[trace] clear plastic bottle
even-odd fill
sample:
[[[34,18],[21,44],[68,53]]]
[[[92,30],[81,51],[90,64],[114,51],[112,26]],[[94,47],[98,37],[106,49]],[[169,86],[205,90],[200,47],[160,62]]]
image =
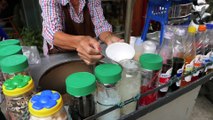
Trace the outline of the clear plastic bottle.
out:
[[[140,77],[141,77],[139,69],[140,67],[138,62],[134,60],[122,60],[124,61],[120,61],[120,65],[121,64],[123,69],[122,74],[122,80],[118,83],[118,87],[119,93],[121,97],[121,101],[125,101],[131,98],[136,96],[136,95],[140,93],[141,80]],[[125,106],[121,109],[121,113],[122,115],[126,115],[130,113],[135,111],[136,110],[137,102],[133,102]]]
[[[6,104],[6,108],[7,116],[8,114],[10,120],[29,120],[28,101],[29,103],[30,98],[35,94],[35,90],[34,83],[30,76],[17,75],[12,78],[5,81],[3,85],[3,92],[5,96]]]
[[[96,99],[97,103],[96,108],[97,113],[98,113],[107,109],[114,106],[115,105],[120,103],[121,101],[121,97],[119,94],[117,86],[118,81],[122,80],[121,79],[122,68],[118,65],[112,64],[104,64],[97,66],[95,69],[95,74],[98,81],[97,80],[98,89],[96,93]],[[98,118],[98,120],[107,120],[111,119],[112,120],[116,120],[120,118],[121,112],[120,114],[120,109],[117,109],[109,113]]]
[[[172,70],[172,66],[173,50],[173,39],[174,35],[172,33],[166,32],[164,35],[164,39],[162,47],[160,49],[159,53],[163,59],[163,64],[162,68],[158,82],[158,86],[164,85],[165,84],[169,82],[171,76]],[[168,91],[168,88],[170,87],[165,87],[161,89],[160,88],[158,95],[160,97],[161,97],[165,96]]]
[[[5,79],[9,79],[15,76],[16,75],[20,75],[18,74],[25,75],[30,75],[29,67],[27,57],[23,55],[17,54],[18,55],[13,55],[5,58],[2,60],[1,61],[1,67],[4,78]]]
[[[81,120],[86,118],[94,114],[95,114],[95,104],[93,92],[94,93],[96,89],[96,80],[95,76],[90,73],[86,72],[79,72],[69,75],[66,79],[66,89],[68,94],[73,98],[69,107],[69,113],[71,116],[72,120]]]
[[[174,41],[173,48],[173,66],[172,64],[173,68],[172,71],[171,78],[175,76],[179,78],[182,76],[184,65],[184,52],[185,52],[183,44],[184,41],[185,31],[183,28],[177,28],[175,31]],[[177,91],[175,90],[179,89],[181,81],[176,81],[178,82],[174,83],[170,86],[170,91]]]
[[[212,63],[213,61],[213,38],[212,40],[213,32],[213,24],[206,24],[207,30],[207,38],[209,42],[208,48],[210,49],[206,50],[207,54],[206,56]],[[213,71],[213,65],[211,66],[209,66],[207,70],[206,68],[206,72],[207,74]]]
[[[184,43],[185,54],[184,55],[184,63],[185,61],[184,68],[184,75],[188,73],[188,72],[192,72],[194,68],[194,60],[196,56],[196,52],[195,41],[196,28],[192,26],[189,26],[188,30],[188,34]],[[191,81],[192,75],[191,75],[184,77],[181,81],[181,87],[187,86]]]
[[[197,32],[195,41],[196,49],[196,56],[194,62],[194,68],[196,69],[203,66],[202,65],[202,64],[205,53],[205,48],[204,44],[206,40],[206,26],[204,25],[200,25],[198,29],[198,34]],[[204,70],[201,70],[197,71],[197,72],[193,74],[192,78],[191,82],[192,80],[192,82],[197,80],[198,79],[202,76],[202,72],[204,72]]]
[[[157,81],[158,81],[162,66],[163,60],[161,56],[160,55],[152,54],[147,54],[149,53],[141,55],[140,59],[141,71],[141,94],[142,94],[153,89],[157,87]],[[139,100],[139,104],[140,106],[144,106],[149,104],[157,100],[158,91],[154,93],[150,94],[144,97]]]
[[[68,120],[67,114],[63,106],[63,101],[61,96],[58,92],[51,90],[46,90],[42,91],[33,96],[32,97],[29,102],[28,106],[30,114],[30,119],[28,120]]]

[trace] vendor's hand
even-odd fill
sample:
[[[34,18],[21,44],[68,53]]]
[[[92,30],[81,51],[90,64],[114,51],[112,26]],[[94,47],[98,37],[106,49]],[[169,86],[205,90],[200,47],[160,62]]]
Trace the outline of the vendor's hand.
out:
[[[87,64],[90,65],[95,64],[98,60],[102,59],[103,55],[102,57],[100,50],[98,49],[100,49],[100,45],[99,42],[98,42],[93,38],[89,36],[82,36],[82,37],[79,43],[76,48],[78,49],[76,49],[78,53],[78,54],[83,61]]]
[[[108,45],[109,45],[116,42],[124,42],[124,40],[118,37],[111,32],[104,32],[100,34],[99,38]]]
[[[120,42],[124,42],[124,40],[112,34],[108,36],[105,41],[106,41],[106,44],[109,45],[113,43]]]

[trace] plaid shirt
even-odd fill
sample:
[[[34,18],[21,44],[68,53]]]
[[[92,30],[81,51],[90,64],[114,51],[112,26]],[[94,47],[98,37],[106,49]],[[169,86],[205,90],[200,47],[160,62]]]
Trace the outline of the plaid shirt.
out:
[[[48,50],[47,47],[47,43],[49,43],[53,48],[53,40],[54,34],[58,31],[64,31],[65,27],[65,17],[62,8],[62,6],[64,6],[68,4],[70,4],[70,8],[69,10],[71,17],[71,19],[77,23],[82,23],[83,21],[83,8],[86,7],[86,1],[84,0],[79,0],[79,11],[77,14],[74,9],[74,8],[70,2],[70,0],[39,0],[40,5],[42,10],[43,25],[42,34],[44,39],[44,43],[43,47],[44,51],[44,54],[47,54]],[[101,0],[88,0],[88,4],[87,5],[89,9],[92,21],[95,27],[95,31],[97,37],[98,36],[103,32],[110,31],[112,31],[112,26],[106,21],[104,16],[103,14],[103,10],[101,6]]]

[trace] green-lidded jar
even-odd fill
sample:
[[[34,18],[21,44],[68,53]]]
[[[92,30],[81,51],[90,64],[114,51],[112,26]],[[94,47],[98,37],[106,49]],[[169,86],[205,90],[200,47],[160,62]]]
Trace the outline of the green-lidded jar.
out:
[[[17,54],[18,55],[14,55],[7,57],[0,61],[0,64],[1,68],[4,78],[5,79],[9,79],[15,76],[16,75],[20,74],[23,75],[30,75],[29,72],[29,67],[27,57],[23,55]]]
[[[1,41],[0,44],[0,48],[11,45],[20,45],[20,41],[17,39],[6,39],[8,40]]]
[[[9,46],[0,47],[0,61],[5,58],[12,55],[18,54],[22,54],[22,48],[20,46],[16,45],[7,45]],[[1,69],[1,65],[0,67],[0,88],[1,88],[3,83],[5,79],[4,79]],[[3,95],[1,91],[0,93],[1,97],[0,99],[0,103],[2,102],[2,98],[5,97],[1,95]]]
[[[69,75],[66,79],[66,90],[68,94],[72,97],[73,97],[72,105],[69,106],[69,114],[71,115],[72,119],[73,120],[77,120],[84,119],[94,114],[95,114],[95,105],[93,92],[94,93],[96,89],[96,79],[94,75],[90,73],[86,72],[79,72]]]
[[[163,63],[163,59],[160,55],[154,54],[143,54],[142,56],[141,54],[139,61],[140,61],[141,71],[141,81],[142,79],[141,88],[141,94],[145,94],[144,93],[157,87],[157,82],[159,78],[159,74],[160,74]],[[157,92],[154,93],[144,97],[139,100],[139,105],[142,106],[147,105],[155,101],[156,101],[157,97]]]
[[[98,88],[97,92],[96,93],[96,98],[97,102],[96,109],[98,113],[107,109],[121,102],[121,97],[118,91],[117,86],[118,81],[122,80],[121,79],[121,76],[122,70],[121,66],[114,64],[101,64],[95,68],[95,75],[97,80]],[[107,120],[110,118],[114,120],[119,119],[121,114],[120,111],[120,109],[117,109],[107,114],[100,117],[100,120]]]
[[[35,92],[34,83],[31,77],[29,76],[21,75],[17,75],[10,79],[8,79],[4,82],[2,88],[4,96],[5,94],[6,105],[6,109],[9,116],[11,120],[16,120],[20,119],[27,120],[29,119],[28,104],[29,101],[32,96]]]
[[[30,120],[68,120],[68,117],[66,112],[63,106],[63,102],[62,97],[57,91],[51,90],[45,90],[38,93],[33,96],[32,97],[29,102],[28,106],[30,114]]]
[[[15,45],[8,45],[10,46],[6,46],[2,48],[0,48],[0,61],[5,58],[12,55],[18,54],[22,54],[22,50],[21,46]]]

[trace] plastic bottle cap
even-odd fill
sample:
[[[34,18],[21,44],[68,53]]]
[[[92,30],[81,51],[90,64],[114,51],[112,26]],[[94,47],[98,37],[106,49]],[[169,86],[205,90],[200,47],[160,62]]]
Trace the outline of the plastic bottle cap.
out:
[[[22,54],[22,48],[20,46],[16,45],[8,45],[10,46],[6,46],[0,49],[0,60],[1,60],[6,57],[9,56],[17,54]]]
[[[204,25],[200,25],[198,29],[198,31],[202,32],[206,31],[206,26]]]
[[[160,70],[162,68],[162,64],[163,60],[161,56],[160,55],[152,54],[144,54],[140,56],[140,61],[139,59],[142,68],[150,70]]]
[[[8,57],[7,57],[2,60],[1,61],[1,68],[3,73],[9,73],[7,74],[12,73],[21,72],[25,70],[28,66],[28,64],[27,57],[23,55],[13,55]]]
[[[196,33],[196,28],[193,26],[189,26],[188,28],[188,32],[191,33]]]
[[[67,93],[68,93],[73,96],[79,97],[80,96],[85,96],[90,94],[95,91],[96,87],[96,80],[95,76],[90,73],[86,72],[77,72],[79,73],[75,73],[70,75],[66,78],[66,87]]]
[[[185,34],[185,30],[183,29],[184,30],[180,29],[177,29],[175,33],[176,33],[176,35],[180,36],[184,36]]]
[[[33,81],[30,76],[18,75],[10,79],[7,79],[3,84],[3,93],[7,96],[19,96],[24,94],[28,92],[34,88],[34,84]]]
[[[102,64],[98,66],[95,69],[95,74],[100,83],[105,84],[114,84],[118,82],[120,79],[121,81],[121,76],[122,70],[121,66],[114,64]]]
[[[213,29],[213,24],[206,24],[207,29],[209,30]]]
[[[0,42],[0,47],[11,45],[20,45],[20,41],[16,39],[8,39]]]
[[[40,92],[35,95],[30,99],[28,107],[29,109],[30,114],[34,115],[32,116],[43,117],[47,117],[52,115],[56,113],[61,110],[62,106],[63,108],[63,103],[62,98],[60,94],[58,92],[49,90],[47,90]]]

